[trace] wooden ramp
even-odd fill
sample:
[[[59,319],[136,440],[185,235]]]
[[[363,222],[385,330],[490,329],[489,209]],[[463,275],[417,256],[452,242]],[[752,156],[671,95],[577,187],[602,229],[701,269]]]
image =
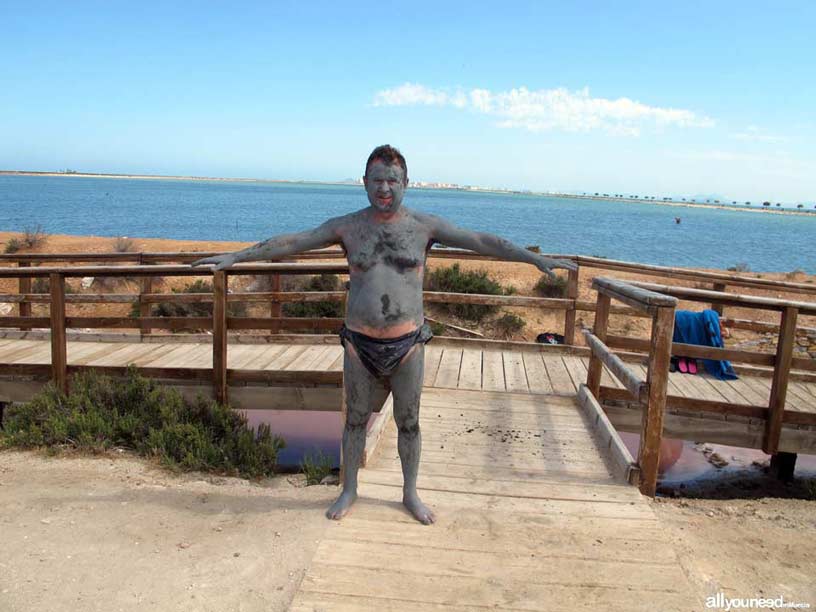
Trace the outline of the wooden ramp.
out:
[[[396,430],[392,422],[371,464],[360,472],[360,497],[351,513],[340,522],[331,524],[293,602],[292,611],[456,611],[490,609],[513,610],[691,610],[700,608],[667,537],[661,529],[649,501],[634,488],[615,480],[574,398],[526,394],[425,388],[421,416],[423,449],[419,480],[420,496],[437,511],[438,523],[428,527],[415,522],[400,504],[402,477],[396,446]]]

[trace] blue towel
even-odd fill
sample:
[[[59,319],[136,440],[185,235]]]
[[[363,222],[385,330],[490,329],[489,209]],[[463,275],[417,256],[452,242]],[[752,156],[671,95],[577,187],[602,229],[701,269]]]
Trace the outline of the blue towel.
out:
[[[679,310],[675,312],[675,321],[673,337],[673,342],[716,347],[720,349],[724,347],[720,331],[718,312],[711,310],[705,310],[701,312],[695,312]],[[738,378],[729,361],[721,360],[704,359],[703,363],[708,373],[720,380],[732,380]]]

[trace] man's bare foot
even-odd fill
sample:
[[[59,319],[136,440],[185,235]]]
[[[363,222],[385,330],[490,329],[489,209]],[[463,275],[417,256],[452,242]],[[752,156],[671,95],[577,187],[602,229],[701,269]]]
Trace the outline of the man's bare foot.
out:
[[[404,494],[403,499],[403,503],[412,515],[420,522],[427,525],[434,523],[436,519],[434,512],[423,503],[415,493],[413,494]]]
[[[334,520],[340,520],[348,511],[357,498],[356,493],[351,493],[344,491],[327,511],[326,514],[327,518]]]

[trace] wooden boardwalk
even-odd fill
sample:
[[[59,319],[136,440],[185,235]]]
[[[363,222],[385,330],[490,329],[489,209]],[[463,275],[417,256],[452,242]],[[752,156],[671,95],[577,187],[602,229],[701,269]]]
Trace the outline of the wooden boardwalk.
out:
[[[588,357],[564,353],[530,350],[505,350],[448,346],[441,342],[432,342],[426,349],[425,387],[541,394],[574,395],[579,384],[586,381]],[[125,366],[131,364],[141,367],[207,369],[212,368],[212,345],[207,343],[161,343],[68,341],[68,365],[105,366]],[[229,344],[227,367],[236,370],[291,370],[342,371],[342,347],[335,344],[239,344]],[[704,374],[694,375],[671,373],[669,379],[669,393],[676,396],[744,405],[766,405],[770,396],[771,378],[744,376],[734,381],[720,381]],[[11,364],[50,364],[50,342],[43,340],[0,339],[0,366]],[[816,382],[789,381],[786,410],[816,414]],[[605,370],[602,385],[621,389],[621,384]],[[646,379],[645,366],[629,362],[632,371]]]
[[[490,609],[513,610],[693,610],[701,607],[650,505],[651,501],[613,477],[589,427],[573,398],[489,391],[474,391],[431,388],[423,392],[421,415],[423,450],[419,482],[420,495],[438,514],[438,523],[427,527],[414,521],[400,504],[402,479],[396,447],[396,431],[392,422],[372,461],[360,474],[360,497],[348,517],[330,526],[291,606],[292,611],[457,611]]]
[[[440,341],[427,346],[425,364],[425,387],[542,394],[575,395],[578,385],[586,381],[588,356],[534,350],[505,350],[448,346]],[[212,367],[212,345],[207,343],[72,342],[68,341],[68,365],[125,366],[131,364],[141,367],[207,369]],[[236,370],[308,370],[341,372],[343,368],[343,349],[337,344],[231,344],[227,353],[227,367]],[[745,376],[733,381],[721,381],[704,374],[693,376],[676,372],[669,375],[669,394],[688,398],[751,405],[767,405],[771,390],[771,378]],[[0,366],[11,364],[50,364],[51,344],[44,340],[0,339]],[[786,409],[816,415],[816,382],[789,381]],[[604,372],[602,385],[621,389],[621,384],[608,372]],[[629,362],[629,368],[645,379],[645,366]]]

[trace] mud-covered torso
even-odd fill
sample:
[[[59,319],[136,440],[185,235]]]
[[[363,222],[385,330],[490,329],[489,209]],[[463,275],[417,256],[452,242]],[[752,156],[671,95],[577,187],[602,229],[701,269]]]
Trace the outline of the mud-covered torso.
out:
[[[350,269],[350,285],[346,315],[346,326],[360,332],[381,337],[395,337],[411,331],[423,324],[422,287],[426,257],[430,239],[430,228],[419,221],[412,211],[404,209],[399,217],[388,223],[376,222],[367,210],[350,215],[341,231],[342,243],[347,255]]]

